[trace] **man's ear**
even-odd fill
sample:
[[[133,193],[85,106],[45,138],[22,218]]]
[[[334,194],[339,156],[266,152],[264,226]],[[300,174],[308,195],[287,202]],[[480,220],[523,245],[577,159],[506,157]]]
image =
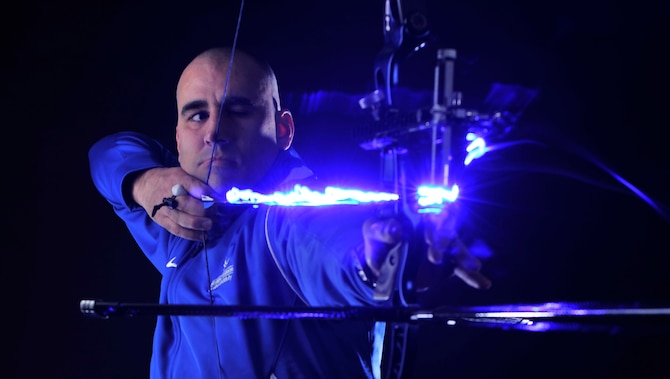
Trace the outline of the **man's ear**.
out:
[[[176,126],[175,137],[177,151],[179,154],[180,148],[180,134],[178,126],[177,128]]]
[[[276,112],[276,135],[277,143],[283,150],[287,150],[291,146],[294,135],[295,130],[294,125],[294,121],[291,112],[288,110],[280,110]]]

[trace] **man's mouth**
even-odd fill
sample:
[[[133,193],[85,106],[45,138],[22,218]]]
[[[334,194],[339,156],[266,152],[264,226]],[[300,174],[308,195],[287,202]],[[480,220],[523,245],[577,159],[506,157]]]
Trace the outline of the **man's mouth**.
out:
[[[203,161],[203,164],[208,166],[219,167],[236,167],[237,165],[236,161],[232,159],[226,158],[222,156],[216,156],[209,159]]]

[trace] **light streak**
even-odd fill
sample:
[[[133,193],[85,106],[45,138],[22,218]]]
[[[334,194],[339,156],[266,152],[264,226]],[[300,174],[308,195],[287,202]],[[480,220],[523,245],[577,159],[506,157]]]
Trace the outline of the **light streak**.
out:
[[[440,186],[433,186],[426,185],[418,187],[417,193],[417,202],[420,207],[418,211],[420,213],[440,213],[445,202],[450,203],[454,202],[458,198],[459,188],[457,185],[453,185],[450,190]]]
[[[283,192],[275,192],[271,194],[262,194],[248,189],[244,190],[233,188],[226,193],[226,202],[233,204],[250,204],[257,205],[261,204],[287,206],[315,206],[338,205],[355,205],[365,203],[372,203],[394,201],[398,200],[399,196],[393,193],[366,191],[355,189],[347,189],[329,186],[325,188],[323,192],[314,191],[305,186],[299,185],[295,185],[293,191]]]
[[[249,189],[242,190],[236,187],[233,188],[226,193],[226,204],[247,204],[257,206],[262,204],[284,206],[317,206],[340,205],[355,205],[368,203],[391,202],[399,200],[399,194],[384,192],[367,191],[356,189],[348,189],[329,186],[322,192],[312,190],[305,186],[297,184],[292,191],[267,194],[260,193]],[[425,213],[429,212],[440,213],[444,204],[453,202],[457,199],[459,192],[458,186],[454,185],[451,190],[438,186],[423,185],[418,187],[417,194],[417,202],[419,206],[418,213]],[[211,197],[204,195],[200,199],[209,207],[216,201]]]
[[[467,166],[475,159],[480,157],[484,155],[487,151],[486,147],[486,143],[484,139],[480,137],[475,138],[471,140],[473,141],[466,147],[467,154],[464,160],[464,165]]]

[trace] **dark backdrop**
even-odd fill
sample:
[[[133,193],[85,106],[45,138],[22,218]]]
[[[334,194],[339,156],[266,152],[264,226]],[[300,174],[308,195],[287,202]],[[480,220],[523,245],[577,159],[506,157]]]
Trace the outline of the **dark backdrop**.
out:
[[[492,252],[483,269],[496,283],[490,291],[476,292],[455,281],[447,298],[454,305],[534,304],[557,301],[626,304],[637,303],[670,304],[670,235],[668,216],[670,165],[666,154],[669,18],[659,8],[642,1],[520,2],[519,1],[425,1],[431,33],[439,46],[458,50],[454,87],[464,94],[465,105],[480,106],[494,82],[537,90],[537,94],[504,142],[534,141],[488,153],[472,166],[463,195],[465,236],[485,241]],[[79,312],[79,299],[153,303],[158,298],[159,276],[141,254],[120,221],[90,183],[86,150],[101,136],[118,130],[142,130],[173,146],[174,90],[180,71],[195,54],[210,46],[233,43],[240,4],[232,1],[197,1],[169,4],[132,2],[101,3],[31,2],[3,13],[5,154],[5,202],[10,203],[5,254],[5,327],[9,364],[2,369],[15,377],[102,378],[147,377],[153,319],[90,320]],[[383,1],[249,1],[244,2],[237,46],[264,54],[276,69],[285,106],[293,109],[297,124],[296,147],[324,180],[336,184],[377,183],[377,152],[362,150],[358,145],[365,136],[367,115],[356,107],[356,100],[374,89],[373,63],[383,46]],[[539,333],[491,328],[465,328],[429,325],[420,328],[415,377],[667,377],[668,334],[660,331],[631,334],[588,330]],[[415,56],[400,63],[400,80],[414,91],[432,91],[433,60]],[[613,172],[661,204],[659,211],[614,177]]]

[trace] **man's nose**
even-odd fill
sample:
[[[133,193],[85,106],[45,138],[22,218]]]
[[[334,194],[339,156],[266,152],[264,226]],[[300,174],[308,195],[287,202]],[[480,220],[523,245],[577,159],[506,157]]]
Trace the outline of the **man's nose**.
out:
[[[226,130],[224,123],[220,123],[216,118],[212,118],[208,121],[207,130],[205,134],[205,142],[208,144],[225,144],[230,141],[230,137]]]

